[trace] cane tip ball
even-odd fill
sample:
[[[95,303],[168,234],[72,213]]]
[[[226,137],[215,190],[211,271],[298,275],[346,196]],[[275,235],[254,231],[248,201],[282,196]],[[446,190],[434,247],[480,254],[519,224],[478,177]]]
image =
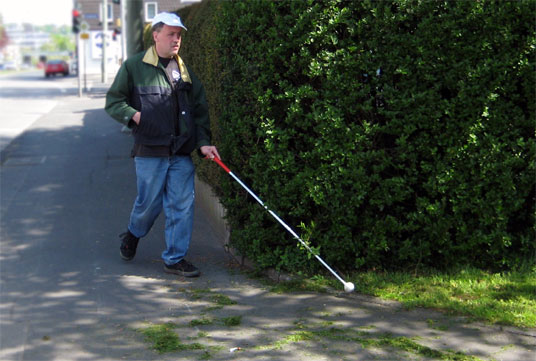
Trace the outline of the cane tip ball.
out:
[[[351,282],[347,282],[344,284],[344,288],[345,292],[349,293],[354,291],[354,287],[355,288],[353,283]]]

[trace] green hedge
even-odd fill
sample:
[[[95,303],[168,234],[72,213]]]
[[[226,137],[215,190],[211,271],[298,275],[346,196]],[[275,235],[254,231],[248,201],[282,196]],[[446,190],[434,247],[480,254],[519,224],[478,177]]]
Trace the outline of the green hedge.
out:
[[[343,271],[362,269],[413,269],[421,267],[445,268],[468,264],[483,268],[510,269],[535,259],[535,147],[534,134],[535,106],[535,1],[287,1],[206,1],[190,9],[186,23],[190,29],[185,37],[183,55],[208,86],[217,145],[224,160],[265,202],[300,233],[331,264]],[[203,163],[199,173],[213,184],[227,210],[232,244],[262,267],[274,267],[307,273],[318,271],[319,265],[261,208],[241,188],[212,164]]]

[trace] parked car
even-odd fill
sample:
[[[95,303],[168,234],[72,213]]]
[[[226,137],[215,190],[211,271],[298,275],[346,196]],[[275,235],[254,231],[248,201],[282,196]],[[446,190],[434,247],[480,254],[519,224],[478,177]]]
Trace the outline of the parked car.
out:
[[[66,77],[69,73],[69,68],[68,63],[62,60],[48,60],[45,66],[45,76],[48,77],[52,75],[58,74],[62,74]]]

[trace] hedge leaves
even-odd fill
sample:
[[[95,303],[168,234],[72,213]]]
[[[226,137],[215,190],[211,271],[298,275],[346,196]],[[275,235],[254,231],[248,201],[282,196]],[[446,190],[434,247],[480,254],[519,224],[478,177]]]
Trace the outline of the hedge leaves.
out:
[[[510,269],[535,259],[535,81],[535,1],[242,1],[204,2],[188,15],[189,30],[184,43],[196,39],[186,49],[184,57],[197,60],[192,64],[209,89],[217,144],[225,161],[265,202],[300,233],[331,264],[342,270],[434,267],[445,268],[468,264],[483,268]],[[216,188],[227,211],[234,246],[263,267],[274,267],[305,272],[316,272],[319,268],[288,234],[232,180],[221,175],[221,170],[204,165],[201,172]]]

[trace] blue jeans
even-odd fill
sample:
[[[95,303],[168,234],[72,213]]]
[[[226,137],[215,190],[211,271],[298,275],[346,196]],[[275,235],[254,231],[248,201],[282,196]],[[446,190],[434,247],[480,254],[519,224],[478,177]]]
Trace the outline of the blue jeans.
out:
[[[186,255],[192,235],[194,210],[194,166],[190,156],[174,156],[170,157],[136,157],[135,161],[137,180],[137,188],[138,194],[131,213],[128,229],[135,236],[142,239],[150,230],[163,207],[166,216],[165,229],[166,250],[162,254],[162,258],[167,265],[172,265],[181,261]]]

